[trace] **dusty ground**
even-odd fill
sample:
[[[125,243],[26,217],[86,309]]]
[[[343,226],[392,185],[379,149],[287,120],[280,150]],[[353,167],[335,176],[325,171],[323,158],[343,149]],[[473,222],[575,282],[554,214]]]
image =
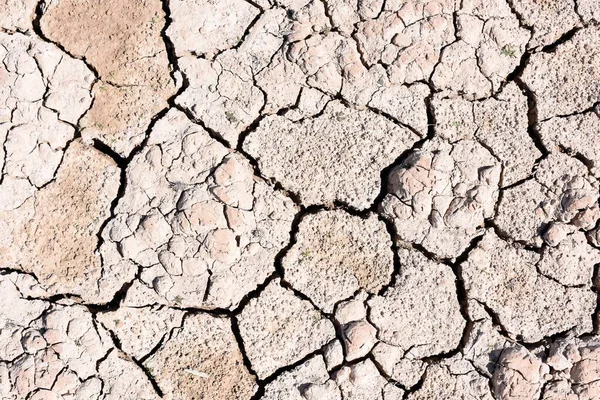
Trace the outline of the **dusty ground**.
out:
[[[390,400],[407,399],[600,400],[600,274],[600,1],[591,0],[126,0],[0,0],[0,399],[139,399]]]

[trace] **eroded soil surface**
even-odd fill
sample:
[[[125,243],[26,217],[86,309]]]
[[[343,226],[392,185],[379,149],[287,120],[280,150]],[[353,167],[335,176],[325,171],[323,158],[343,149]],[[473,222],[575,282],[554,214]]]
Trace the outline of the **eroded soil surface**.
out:
[[[464,400],[600,400],[600,2],[593,0],[4,0],[0,4],[0,400],[189,399],[222,400]]]

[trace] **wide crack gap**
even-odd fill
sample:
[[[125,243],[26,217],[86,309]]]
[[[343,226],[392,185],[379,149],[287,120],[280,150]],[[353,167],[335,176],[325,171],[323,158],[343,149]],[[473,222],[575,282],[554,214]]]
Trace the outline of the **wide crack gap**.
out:
[[[527,98],[528,110],[528,127],[527,131],[529,136],[538,150],[543,155],[534,162],[536,166],[540,161],[548,156],[549,152],[544,145],[542,138],[539,132],[539,119],[537,105],[537,96],[524,82],[521,78],[521,76],[515,76],[514,81],[520,88]]]
[[[579,27],[575,27],[562,35],[559,39],[552,43],[541,48],[541,52],[550,53],[554,53],[559,46],[569,41],[580,31],[585,28]]]

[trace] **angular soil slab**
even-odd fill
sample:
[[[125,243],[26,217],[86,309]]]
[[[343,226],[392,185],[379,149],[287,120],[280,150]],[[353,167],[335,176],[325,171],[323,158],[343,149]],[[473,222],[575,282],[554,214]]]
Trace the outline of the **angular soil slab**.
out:
[[[236,308],[244,295],[253,290],[274,271],[274,258],[287,242],[296,208],[290,199],[255,177],[251,164],[237,153],[231,152],[214,139],[200,126],[193,123],[180,111],[171,110],[153,126],[146,148],[132,160],[127,169],[127,187],[115,211],[115,217],[110,220],[103,232],[107,265],[129,260],[145,268],[128,293],[127,305],[167,304],[176,307],[219,308]]]
[[[285,278],[294,288],[307,296],[325,312],[331,313],[336,303],[351,296],[360,289],[376,294],[391,278],[393,270],[393,255],[391,238],[387,232],[385,224],[372,215],[367,218],[356,217],[340,210],[324,211],[307,215],[300,223],[296,237],[296,242],[288,251],[282,261]]]
[[[436,131],[442,137],[452,143],[462,140],[477,140],[491,152],[502,164],[501,187],[509,186],[529,177],[536,161],[542,154],[536,147],[534,142],[528,133],[528,105],[526,97],[515,83],[510,83],[504,87],[503,91],[494,97],[478,102],[471,102],[458,98],[446,98],[442,95],[436,95],[432,102],[436,119]]]
[[[259,9],[248,2],[241,0],[222,1],[218,0],[199,1],[189,0],[173,0],[169,4],[171,22],[166,32],[171,39],[178,55],[193,54],[197,56],[204,56],[211,58],[217,53],[240,44],[247,28],[259,13]]]
[[[456,37],[461,39],[455,41],[445,48],[440,57],[439,62],[431,77],[432,84],[443,93],[453,95],[459,95],[469,100],[481,99],[489,97],[500,89],[505,80],[519,65],[521,57],[530,38],[530,32],[521,26],[517,17],[513,13],[508,3],[501,1],[476,0],[462,3],[461,8],[457,13],[457,28]]]
[[[90,301],[101,295],[100,291],[108,290],[111,297],[120,288],[123,282],[115,282],[111,288],[100,288],[98,284],[103,274],[102,258],[96,250],[99,242],[98,233],[105,222],[110,216],[110,208],[119,188],[119,170],[112,159],[77,140],[70,143],[54,179],[19,208],[5,213],[2,223],[7,229],[8,242],[0,260],[2,265],[34,274],[42,285],[52,294],[74,294]]]
[[[166,21],[160,0],[108,1],[85,3],[75,0],[58,0],[46,4],[40,23],[42,32],[51,40],[61,45],[71,54],[84,59],[95,70],[98,79],[93,88],[94,104],[82,122],[83,128],[82,137],[89,142],[97,138],[125,158],[133,149],[142,142],[146,130],[151,120],[158,112],[167,107],[167,101],[175,92],[175,87],[170,75],[170,67],[164,42],[160,34]]]
[[[107,331],[97,325],[92,315],[85,307],[76,305],[65,306],[26,298],[39,295],[41,289],[31,276],[11,273],[0,277],[0,320],[0,397],[8,399],[63,399],[129,398],[152,400],[159,398],[144,372],[125,354],[115,348]]]
[[[380,183],[380,171],[389,165],[417,140],[418,136],[406,129],[400,127],[382,116],[366,110],[354,110],[344,106],[341,102],[335,101],[328,104],[323,113],[317,117],[295,123],[282,116],[273,116],[263,119],[256,130],[249,135],[244,142],[244,149],[257,161],[261,172],[281,183],[284,188],[298,194],[304,205],[332,203],[337,201],[359,209],[368,208],[379,193]]]
[[[213,317],[205,314],[186,315],[182,328],[176,328],[168,340],[143,364],[149,373],[153,376],[161,390],[167,397],[175,399],[184,398],[216,398],[231,399],[250,398],[256,390],[255,378],[246,368],[236,339],[231,329],[231,321],[226,318]]]
[[[499,203],[495,222],[498,228],[512,239],[530,245],[541,246],[544,239],[552,245],[556,245],[558,239],[551,239],[556,232],[548,231],[553,224],[564,225],[565,233],[576,229],[591,230],[595,225],[600,216],[599,195],[599,183],[597,179],[590,175],[587,167],[582,162],[563,153],[552,153],[540,162],[536,171],[531,179],[505,190]]]
[[[474,141],[462,141],[453,146],[440,140],[427,143],[423,148],[410,154],[401,164],[390,171],[388,181],[388,192],[379,207],[384,217],[393,222],[400,239],[421,245],[440,258],[455,258],[467,249],[472,239],[478,236],[486,218],[490,218],[494,212],[494,207],[498,194],[498,187],[500,176],[500,164],[486,148]]]
[[[298,361],[307,355],[320,348],[335,337],[335,331],[332,323],[321,315],[308,301],[300,299],[291,291],[282,287],[278,281],[274,280],[262,291],[259,297],[251,300],[244,308],[238,318],[238,323],[245,350],[253,369],[261,380],[271,375],[279,369]]]
[[[378,330],[378,337],[381,341],[400,348],[404,352],[410,351],[413,357],[420,358],[448,352],[455,348],[460,341],[465,323],[460,311],[460,307],[456,294],[455,276],[450,267],[431,261],[415,250],[399,249],[398,253],[402,268],[393,285],[380,296],[375,296],[368,301],[370,312],[369,318]]]
[[[600,54],[597,49],[600,43],[600,27],[592,25],[587,28],[577,31],[571,40],[557,47],[555,51],[549,53],[543,52],[533,54],[522,76],[522,80],[536,96],[538,117],[540,121],[556,116],[564,116],[589,109],[600,101],[600,95],[597,88],[600,83]]]
[[[505,242],[489,230],[478,245],[469,255],[467,260],[461,266],[467,297],[478,301],[493,310],[499,321],[511,337],[528,342],[536,342],[547,336],[573,329],[579,333],[590,332],[592,328],[592,321],[590,317],[593,313],[596,305],[596,294],[587,287],[566,287],[538,272],[536,266],[540,260],[539,253],[527,250],[522,246]]]

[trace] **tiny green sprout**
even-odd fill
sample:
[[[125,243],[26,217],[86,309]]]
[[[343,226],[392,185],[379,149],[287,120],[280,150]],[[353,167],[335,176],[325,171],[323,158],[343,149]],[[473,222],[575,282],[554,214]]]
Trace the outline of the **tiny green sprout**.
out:
[[[238,119],[235,117],[234,113],[230,111],[226,111],[225,114],[225,115],[227,119],[230,123],[234,123],[238,122]]]
[[[331,31],[331,27],[330,26],[326,26],[322,32],[324,35],[328,35]]]
[[[178,296],[175,297],[174,300],[176,303],[180,305],[182,303],[183,299],[182,297],[178,295]]]
[[[105,126],[101,123],[96,123],[95,126],[99,129],[103,129],[104,127]]]
[[[101,92],[105,92],[106,91],[106,87],[105,85],[101,85],[99,88],[99,89]]]
[[[154,25],[157,21],[156,17],[152,17],[151,22],[152,25]]]
[[[460,127],[462,125],[461,121],[453,121],[452,123],[451,121],[451,126],[455,127],[456,128]]]
[[[515,49],[508,45],[507,45],[502,48],[501,53],[502,55],[510,57],[516,57],[516,49]]]
[[[308,249],[306,250],[304,250],[301,254],[302,261],[304,259],[310,258],[311,253],[310,252]]]

